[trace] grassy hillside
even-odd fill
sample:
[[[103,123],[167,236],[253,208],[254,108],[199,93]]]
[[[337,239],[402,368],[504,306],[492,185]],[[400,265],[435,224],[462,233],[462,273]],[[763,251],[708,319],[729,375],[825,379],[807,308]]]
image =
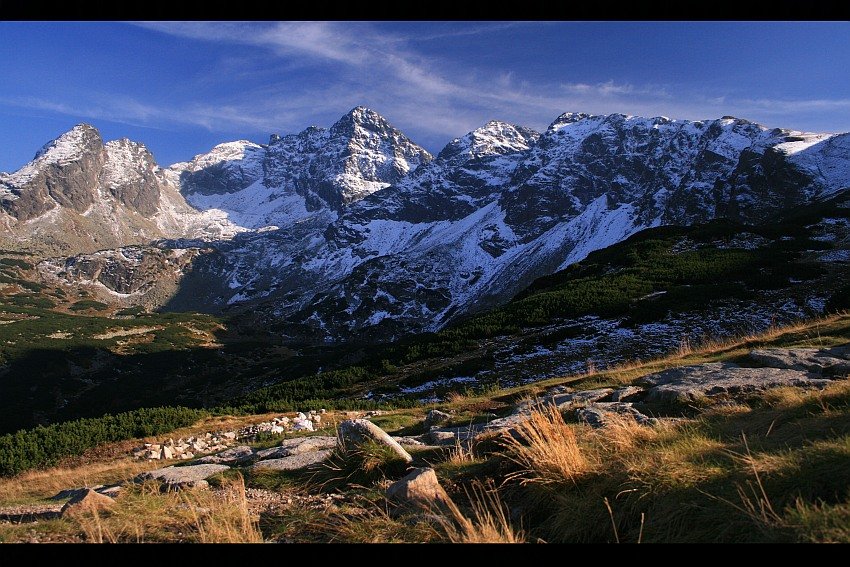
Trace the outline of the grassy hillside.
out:
[[[305,473],[267,472],[225,473],[207,493],[163,493],[143,484],[128,490],[109,512],[16,524],[0,523],[0,541],[133,541],[452,542],[850,542],[850,477],[845,466],[850,455],[850,382],[840,377],[824,390],[777,389],[729,401],[708,402],[699,408],[682,408],[682,418],[649,428],[624,420],[596,430],[550,408],[541,408],[512,435],[483,437],[473,444],[414,452],[414,465],[430,464],[458,508],[436,516],[412,512],[392,513],[384,488],[403,472],[379,460],[358,471],[326,467]],[[557,384],[579,391],[606,385],[625,385],[650,372],[680,365],[739,358],[755,347],[827,347],[850,342],[850,314],[846,313],[642,363],[483,394],[458,395],[438,407],[454,413],[454,423],[472,422],[480,412],[504,413],[512,404]],[[84,460],[0,481],[0,508],[49,505],[48,498],[64,487],[120,481],[157,464],[131,461],[125,452],[103,445]],[[394,434],[421,432],[427,406],[389,411],[372,421]],[[260,416],[233,418],[231,424],[258,420]],[[173,433],[185,435],[199,426]]]

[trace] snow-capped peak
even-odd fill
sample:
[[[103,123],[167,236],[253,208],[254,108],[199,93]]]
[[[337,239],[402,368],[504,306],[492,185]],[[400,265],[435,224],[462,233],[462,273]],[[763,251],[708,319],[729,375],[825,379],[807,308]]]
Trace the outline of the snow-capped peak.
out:
[[[53,163],[64,165],[79,158],[89,146],[92,139],[102,143],[100,135],[96,128],[88,124],[81,123],[71,129],[45,145],[35,154],[34,161],[45,163]]]
[[[62,166],[80,159],[87,152],[100,151],[103,143],[99,132],[92,125],[81,123],[44,145],[35,155],[33,160],[17,171],[5,176],[3,182],[11,186],[21,186],[33,179],[42,167],[48,165],[55,165]]]
[[[504,155],[524,151],[530,148],[539,138],[540,134],[532,129],[495,120],[491,120],[483,126],[459,138],[453,140],[439,153],[440,160],[455,160],[459,157],[466,159],[474,159],[494,155]]]

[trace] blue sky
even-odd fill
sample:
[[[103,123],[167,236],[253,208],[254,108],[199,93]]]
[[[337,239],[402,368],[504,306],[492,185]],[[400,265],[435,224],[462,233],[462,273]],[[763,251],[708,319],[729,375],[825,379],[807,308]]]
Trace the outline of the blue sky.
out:
[[[13,171],[29,160],[41,145],[82,121],[95,125],[107,140],[124,137],[145,143],[162,166],[188,159],[220,142],[243,138],[265,143],[270,133],[295,133],[310,125],[329,126],[355,105],[368,105],[434,154],[452,139],[496,118],[542,130],[562,112],[621,113],[691,119],[733,115],[775,126],[811,131],[850,131],[850,24],[843,22],[380,22],[142,23],[0,22],[0,171]]]

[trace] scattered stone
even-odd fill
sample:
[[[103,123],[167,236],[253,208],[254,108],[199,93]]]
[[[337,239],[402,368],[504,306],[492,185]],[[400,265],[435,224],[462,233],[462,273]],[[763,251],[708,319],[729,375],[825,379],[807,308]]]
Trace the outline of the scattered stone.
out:
[[[173,457],[173,453],[170,447],[166,445],[162,447],[161,453],[160,455],[160,459],[170,459]]]
[[[447,422],[453,418],[451,414],[435,409],[433,409],[428,412],[424,421],[425,428],[429,428]]]
[[[327,410],[325,408],[321,408],[319,411],[320,414],[323,415],[327,413]]]
[[[339,425],[338,432],[338,438],[340,447],[345,451],[355,450],[360,446],[370,441],[390,447],[398,457],[408,463],[413,460],[412,456],[403,448],[395,440],[379,427],[366,419],[345,420]]]
[[[402,508],[430,511],[449,511],[451,499],[440,484],[433,468],[428,468],[417,468],[401,479],[389,486],[386,493],[388,499],[397,503]]]
[[[285,428],[281,426],[277,425],[274,425],[270,430],[271,433],[276,434],[281,434],[285,432]]]
[[[304,413],[300,412],[298,412],[295,418],[295,420],[306,420],[307,418],[307,417]]]
[[[209,455],[198,459],[198,463],[205,464],[241,465],[251,463],[257,459],[254,450],[247,446],[238,446],[226,450],[220,453],[213,455]]]
[[[223,433],[222,437],[226,439],[235,440],[237,436],[236,432],[229,431],[231,432],[227,432]]]
[[[134,481],[139,483],[148,480],[156,480],[161,482],[164,488],[176,490],[186,488],[205,488],[209,486],[205,479],[231,468],[227,466],[219,464],[200,464],[198,465],[183,466],[177,467],[173,466],[145,472],[140,474],[135,477]]]
[[[303,419],[299,418],[295,418],[293,426],[293,431],[299,431],[303,430],[310,431],[314,431],[313,422],[305,418]]]
[[[266,469],[282,471],[289,471],[302,469],[321,462],[328,458],[331,454],[333,450],[328,449],[303,452],[280,458],[275,458],[262,460],[254,464],[251,468],[255,470],[262,469]]]
[[[113,498],[99,493],[92,489],[85,489],[83,492],[75,495],[62,507],[61,512],[62,517],[71,516],[82,513],[97,513],[110,509],[115,502]]]
[[[734,363],[722,362],[679,367],[648,375],[635,382],[647,386],[645,402],[675,402],[686,403],[708,396],[748,394],[773,388],[787,386],[822,389],[829,384],[830,380],[812,377],[809,373],[797,370],[770,368],[744,368]]]

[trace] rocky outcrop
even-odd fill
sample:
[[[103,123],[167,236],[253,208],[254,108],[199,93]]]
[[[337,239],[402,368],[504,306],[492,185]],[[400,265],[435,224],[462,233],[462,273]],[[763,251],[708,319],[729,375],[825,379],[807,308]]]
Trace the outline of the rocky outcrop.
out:
[[[647,388],[643,401],[650,402],[673,403],[687,403],[718,395],[731,396],[745,395],[773,388],[787,386],[806,388],[825,388],[831,381],[827,379],[815,377],[806,371],[772,368],[746,368],[734,363],[720,362],[675,368],[646,376],[635,382]]]
[[[753,363],[774,368],[805,371],[825,376],[845,376],[850,374],[850,349],[845,346],[828,349],[808,349],[804,348],[786,349],[760,349],[754,350],[749,354],[749,358]]]

